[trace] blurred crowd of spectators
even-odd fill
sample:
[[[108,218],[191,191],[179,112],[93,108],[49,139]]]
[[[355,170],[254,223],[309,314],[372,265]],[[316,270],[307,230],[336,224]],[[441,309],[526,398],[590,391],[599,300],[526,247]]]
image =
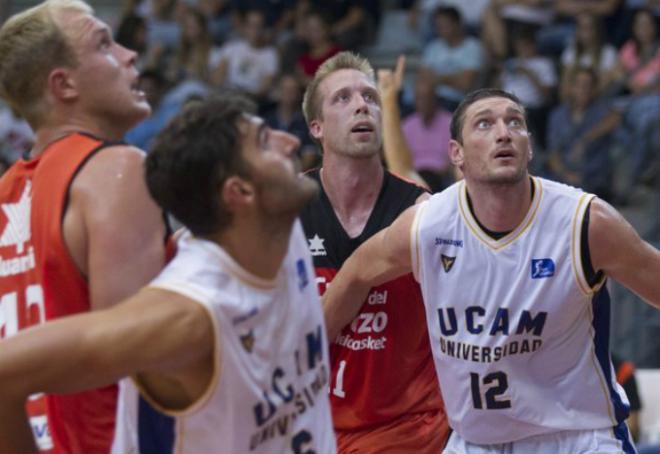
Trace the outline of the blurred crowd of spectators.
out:
[[[323,61],[341,50],[367,51],[379,35],[414,34],[418,40],[417,59],[401,99],[404,132],[414,153],[415,165],[437,191],[452,182],[447,155],[450,113],[468,91],[482,86],[498,86],[516,94],[526,106],[535,144],[534,172],[581,187],[615,203],[625,203],[627,194],[638,186],[658,182],[660,143],[660,0],[358,0],[125,0],[114,28],[117,42],[137,51],[142,88],[147,94],[155,113],[127,135],[126,141],[148,150],[153,137],[184,104],[223,87],[242,90],[257,101],[262,114],[272,126],[290,131],[302,139],[301,155],[306,169],[317,164],[319,153],[309,136],[300,108],[303,89]],[[0,110],[0,150],[5,164],[18,158],[32,140],[30,128],[7,108]],[[405,30],[379,30],[382,16],[392,10],[407,11]],[[614,190],[613,174],[624,174],[624,190]]]

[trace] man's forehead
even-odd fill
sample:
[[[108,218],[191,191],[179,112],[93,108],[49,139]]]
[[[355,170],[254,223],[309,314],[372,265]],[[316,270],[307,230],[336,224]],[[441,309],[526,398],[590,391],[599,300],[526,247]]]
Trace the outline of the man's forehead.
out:
[[[244,112],[241,116],[241,121],[239,121],[238,128],[241,133],[245,135],[251,130],[260,128],[263,125],[264,121],[261,117],[248,113]]]
[[[466,111],[466,117],[471,117],[479,115],[483,113],[512,112],[524,113],[522,109],[517,103],[510,99],[503,97],[489,97],[477,101],[470,105]]]
[[[109,31],[109,26],[99,19],[89,13],[78,11],[62,11],[56,18],[56,20],[61,27],[62,31],[69,37],[75,40],[78,40],[85,36],[91,35],[102,32]]]
[[[328,75],[321,83],[321,90],[327,93],[332,93],[344,88],[357,86],[358,87],[367,86],[375,88],[374,82],[364,73],[356,69],[345,68],[336,71]]]

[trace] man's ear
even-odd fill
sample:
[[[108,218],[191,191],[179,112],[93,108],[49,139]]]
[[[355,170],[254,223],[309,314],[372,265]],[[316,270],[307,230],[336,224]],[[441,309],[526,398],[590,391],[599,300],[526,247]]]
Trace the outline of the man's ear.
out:
[[[322,137],[323,133],[322,126],[319,121],[318,119],[315,119],[310,122],[309,127],[310,133],[312,137],[318,141],[320,141]]]
[[[235,175],[227,178],[222,187],[222,200],[231,211],[233,211],[247,205],[253,203],[255,195],[255,189],[251,182]]]
[[[75,99],[79,94],[75,80],[72,78],[69,70],[65,68],[55,68],[49,73],[47,81],[48,87],[50,94],[56,98],[56,99],[65,101]]]
[[[464,161],[464,157],[463,146],[457,141],[452,139],[449,143],[448,155],[453,165],[459,168],[463,165]]]

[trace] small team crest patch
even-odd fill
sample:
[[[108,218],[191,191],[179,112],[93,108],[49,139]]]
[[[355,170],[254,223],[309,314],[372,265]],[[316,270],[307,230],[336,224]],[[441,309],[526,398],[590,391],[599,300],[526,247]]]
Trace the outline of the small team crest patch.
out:
[[[250,353],[252,352],[255,340],[252,329],[247,334],[241,335],[239,336],[241,343],[247,352]]]
[[[553,260],[549,258],[545,258],[541,259],[531,259],[531,278],[533,279],[548,278],[554,276],[555,272],[555,264]]]
[[[451,269],[455,263],[456,257],[452,257],[442,254],[441,257],[442,263],[444,270],[448,273]]]

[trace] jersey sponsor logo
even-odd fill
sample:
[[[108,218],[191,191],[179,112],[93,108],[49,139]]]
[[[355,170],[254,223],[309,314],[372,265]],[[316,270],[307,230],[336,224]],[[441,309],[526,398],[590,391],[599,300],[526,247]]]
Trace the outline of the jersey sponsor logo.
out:
[[[547,318],[548,313],[543,311],[533,313],[524,309],[518,316],[516,321],[510,321],[510,310],[503,306],[488,314],[485,308],[477,305],[467,307],[463,313],[464,319],[459,318],[454,307],[441,308],[437,310],[440,332],[439,340],[441,352],[448,356],[471,361],[488,363],[498,361],[506,356],[529,353],[538,350],[543,343],[541,338]],[[476,336],[487,334],[491,336],[508,336],[512,335],[524,337],[495,347],[476,345],[464,342],[465,336],[461,336],[461,342],[450,338],[457,335],[464,325],[468,334]]]
[[[440,237],[436,237],[435,240],[435,245],[438,246],[445,245],[458,247],[462,248],[463,246],[463,240],[449,239],[442,238]]]
[[[365,338],[359,339],[353,338],[348,334],[343,335],[338,335],[335,341],[336,344],[354,351],[367,350],[381,350],[385,348],[387,339],[385,336],[379,337],[373,337],[369,336]]]
[[[320,238],[318,234],[315,234],[313,238],[308,239],[310,252],[312,256],[316,257],[317,256],[326,256],[327,254],[324,244],[325,239]]]
[[[456,259],[456,257],[452,257],[442,254],[441,255],[441,259],[444,270],[447,274],[450,271],[454,264]]]
[[[239,336],[240,341],[244,348],[248,353],[252,353],[255,341],[254,334],[252,330],[251,330],[247,333]]]
[[[15,246],[17,256],[9,258],[0,257],[0,276],[4,277],[23,273],[34,268],[36,263],[33,247],[29,246],[26,251],[25,245],[31,240],[30,216],[31,210],[31,181],[27,180],[24,188],[18,202],[2,204],[1,207],[8,221],[0,237],[0,247]]]
[[[531,259],[531,278],[534,279],[546,278],[554,276],[555,272],[555,264],[553,260],[549,258],[544,258],[540,259]]]
[[[367,335],[367,337],[354,338],[348,333],[338,335],[335,340],[335,344],[355,351],[366,350],[383,350],[386,346],[387,336],[372,336],[382,332],[386,329],[388,322],[388,313],[381,311],[378,312],[362,312],[353,320],[349,326],[350,331],[358,335]],[[383,294],[375,293],[386,298],[386,290]]]
[[[387,303],[388,293],[387,289],[382,292],[379,292],[375,290],[369,294],[367,298],[367,301],[368,305],[382,305]]]
[[[301,258],[296,261],[296,266],[298,282],[298,286],[299,290],[303,289],[308,285],[309,281],[308,275],[304,260]]]
[[[295,421],[313,408],[318,408],[317,400],[327,398],[329,377],[326,363],[323,357],[323,347],[326,341],[323,336],[324,330],[320,324],[314,329],[308,332],[303,338],[301,348],[295,350],[293,357],[295,367],[275,366],[267,386],[262,391],[263,399],[253,405],[253,412],[256,429],[250,436],[249,447],[251,451],[277,437],[282,437],[286,436],[292,439],[292,449],[297,452],[295,446],[300,444],[293,441],[300,437],[300,432],[293,434]],[[312,434],[308,433],[302,440],[303,444],[311,443]]]

